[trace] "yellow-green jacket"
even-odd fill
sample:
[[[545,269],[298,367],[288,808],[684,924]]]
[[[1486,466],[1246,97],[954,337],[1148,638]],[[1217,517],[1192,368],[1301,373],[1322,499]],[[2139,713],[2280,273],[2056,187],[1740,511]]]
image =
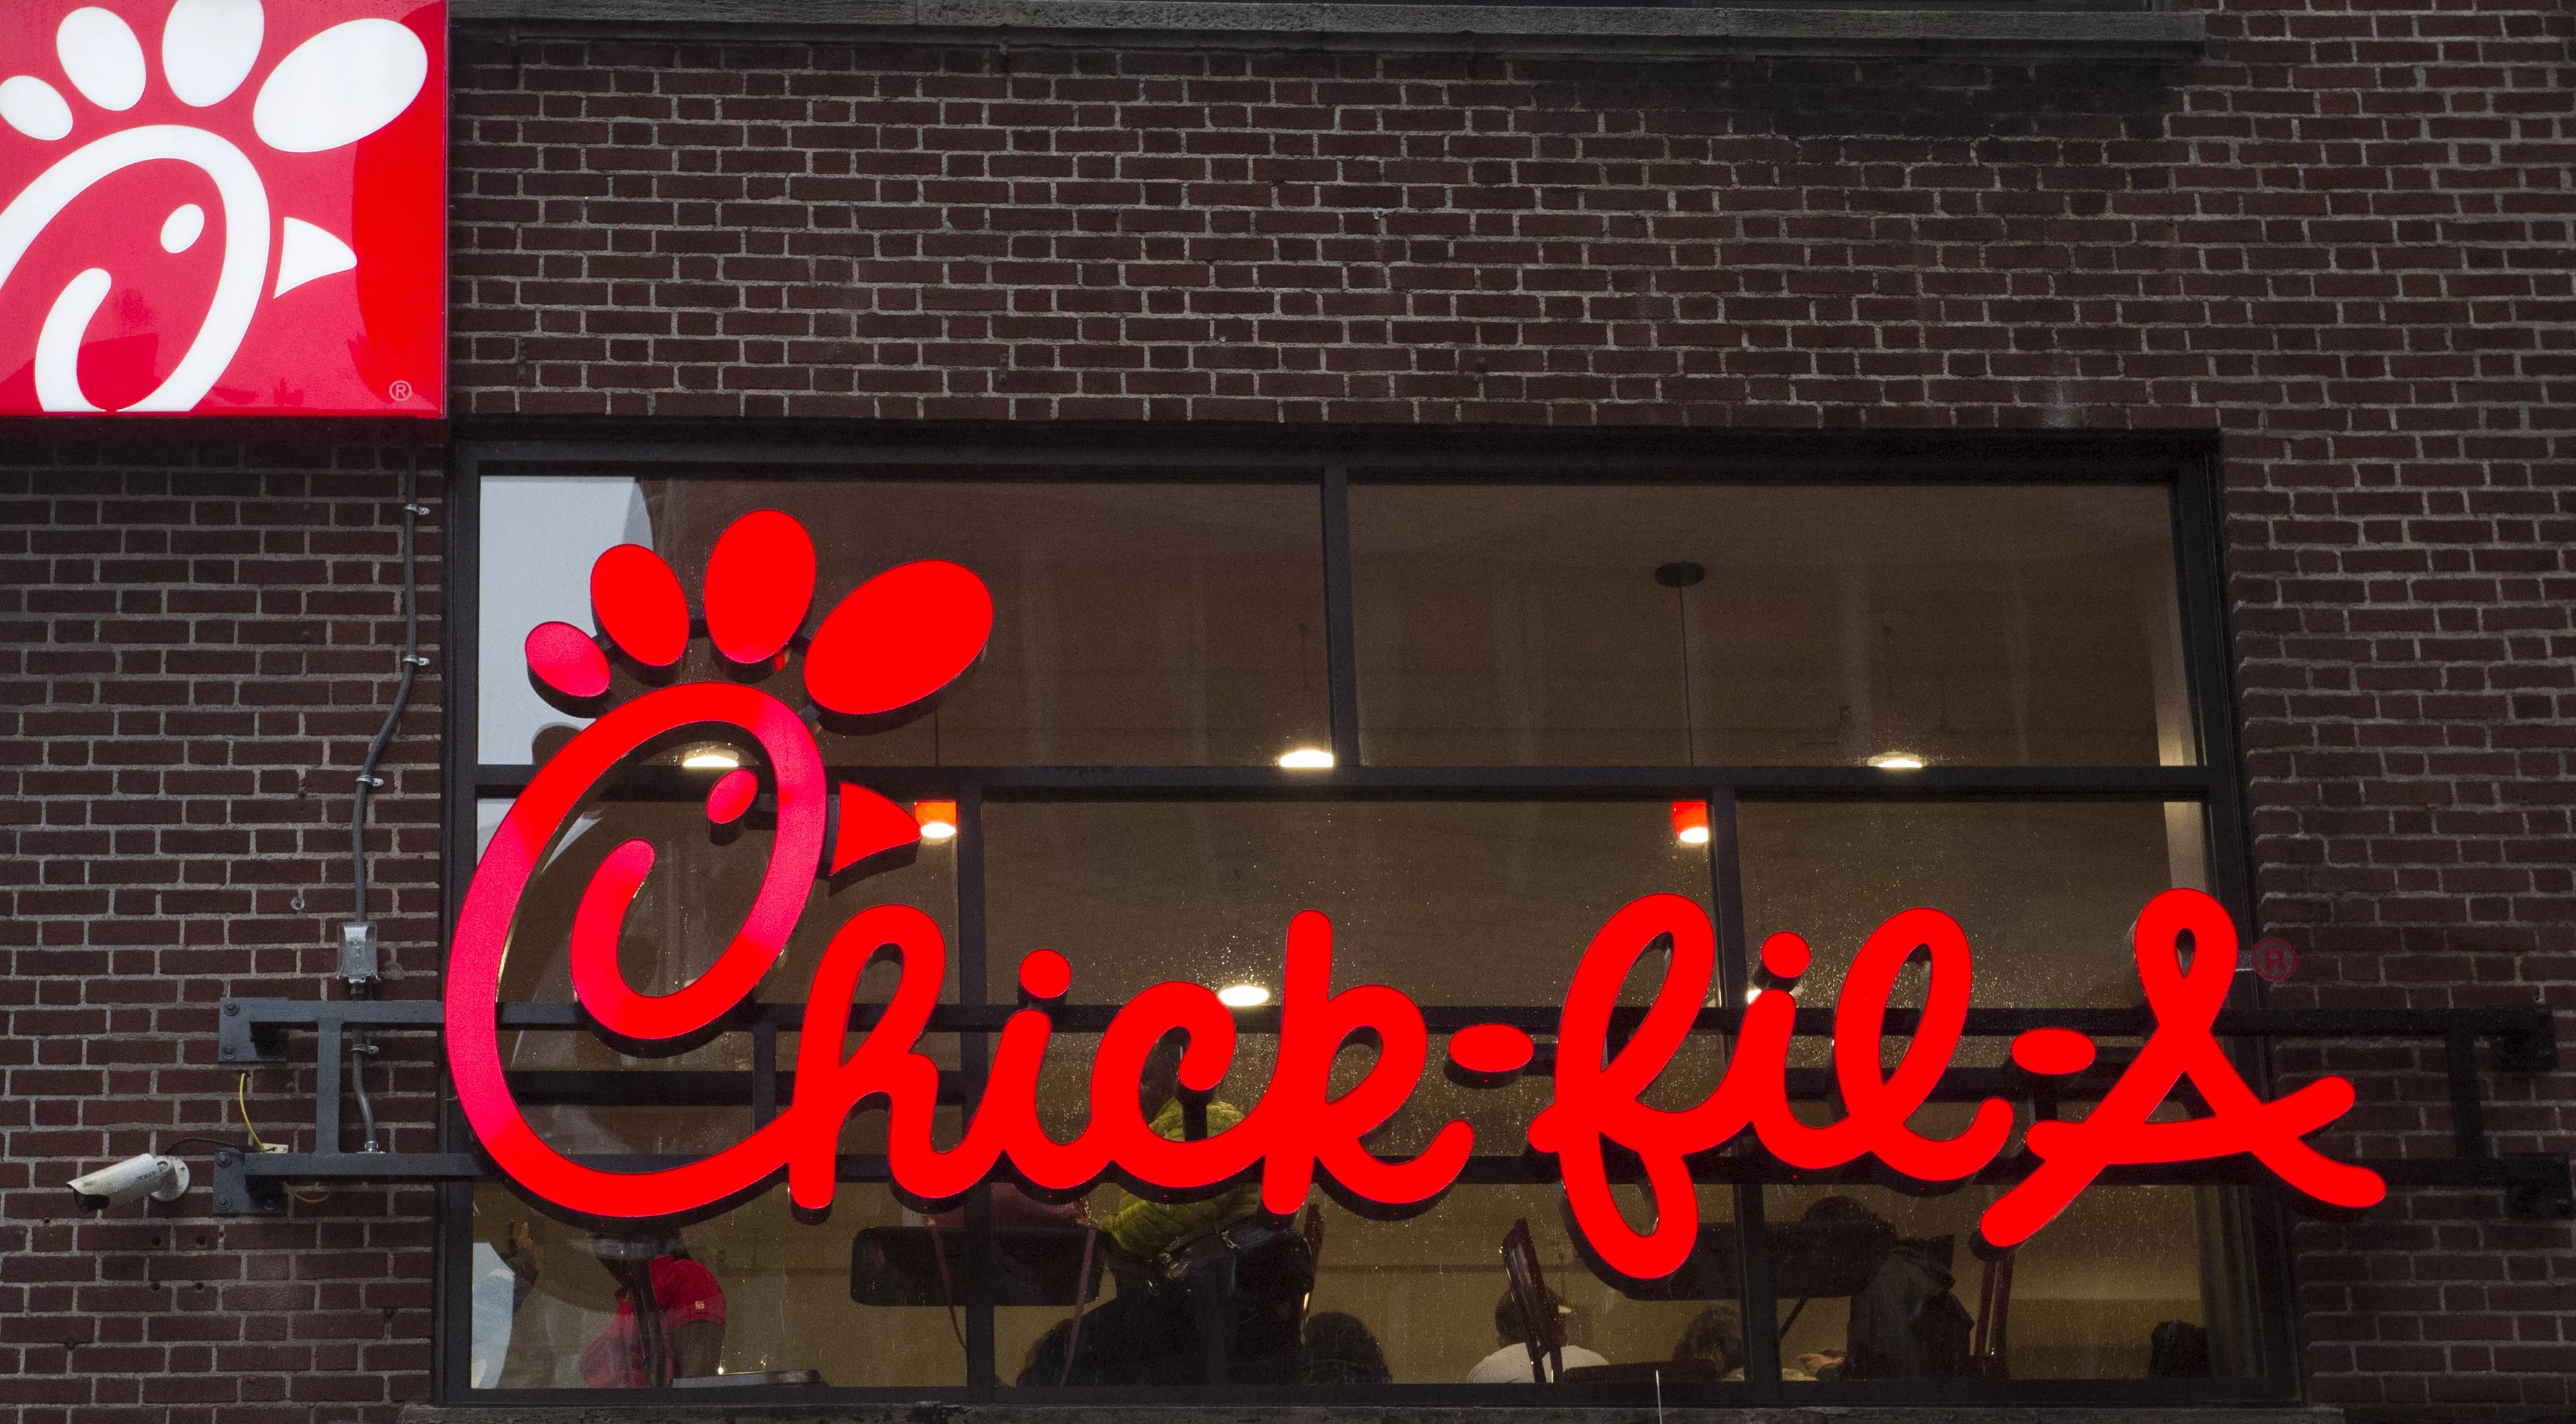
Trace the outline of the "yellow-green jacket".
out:
[[[1143,1259],[1157,1256],[1174,1244],[1250,1214],[1259,1206],[1260,1187],[1250,1182],[1212,1198],[1184,1204],[1169,1204],[1133,1197],[1101,1222],[1101,1228],[1121,1250]],[[1183,1139],[1185,1119],[1182,1105],[1176,1100],[1159,1112],[1151,1125],[1157,1135],[1176,1141]],[[1244,1117],[1241,1111],[1223,1101],[1210,1101],[1206,1113],[1206,1130],[1211,1136],[1237,1125]]]

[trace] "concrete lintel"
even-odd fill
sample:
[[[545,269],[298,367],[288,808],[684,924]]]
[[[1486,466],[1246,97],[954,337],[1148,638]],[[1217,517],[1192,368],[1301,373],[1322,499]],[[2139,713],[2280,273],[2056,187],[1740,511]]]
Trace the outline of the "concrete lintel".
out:
[[[2205,23],[2201,13],[1911,7],[1877,9],[1751,5],[1741,7],[1303,3],[1296,0],[455,0],[459,20],[560,21],[625,27],[687,24],[901,32],[916,38],[1096,45],[1274,47],[1309,49],[1554,53],[1659,58],[1737,55],[2190,61],[2205,50]]]

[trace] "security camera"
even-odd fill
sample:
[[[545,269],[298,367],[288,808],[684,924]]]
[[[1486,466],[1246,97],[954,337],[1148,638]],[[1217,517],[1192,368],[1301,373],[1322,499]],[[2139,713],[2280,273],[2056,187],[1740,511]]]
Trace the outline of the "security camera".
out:
[[[149,1197],[159,1202],[177,1201],[189,1188],[190,1176],[186,1164],[178,1158],[145,1153],[75,1179],[69,1184],[79,1211],[96,1211]]]

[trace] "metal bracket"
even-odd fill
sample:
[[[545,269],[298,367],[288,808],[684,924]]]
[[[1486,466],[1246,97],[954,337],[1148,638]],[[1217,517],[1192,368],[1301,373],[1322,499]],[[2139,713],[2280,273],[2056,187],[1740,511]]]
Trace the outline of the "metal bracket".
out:
[[[2214,1027],[2223,1036],[2269,1039],[2432,1038],[2444,1041],[2454,1147],[2449,1157],[2359,1159],[2395,1188],[2500,1189],[2509,1215],[2522,1219],[2576,1219],[2576,1184],[2564,1153],[2494,1153],[2487,1137],[2477,1046],[2489,1043],[2495,1072],[2549,1072],[2558,1062],[2554,1020],[2546,1007],[2531,1005],[2458,1010],[2228,1010]],[[373,1153],[341,1150],[340,1100],[348,1032],[436,1031],[443,1026],[443,1005],[436,1001],[225,999],[219,1012],[219,1062],[247,1064],[286,1062],[290,1031],[316,1034],[315,1151],[299,1153],[218,1152],[214,1176],[216,1215],[272,1215],[284,1212],[287,1183],[486,1181],[492,1171],[476,1153]],[[536,1071],[511,1075],[529,1101],[598,1102],[670,1101],[744,1103],[764,1122],[792,1087],[778,1078],[774,1035],[801,1015],[800,1005],[743,1005],[720,1020],[722,1031],[754,1034],[754,1071],[604,1075]],[[2143,1028],[2128,1011],[1972,1009],[1969,1034],[2012,1034],[2046,1019],[2075,1025],[2097,1034],[2137,1033]],[[504,1027],[537,1032],[589,1031],[592,1022],[577,1005],[502,1005],[496,1017]],[[1434,1032],[1519,1017],[1541,1034],[1552,1030],[1553,1016],[1503,1007],[1438,1006],[1425,1013]],[[946,1005],[931,1011],[929,1032],[991,1032],[1011,1007]],[[1757,1156],[1711,1162],[1712,1180],[1792,1181],[1809,1175]],[[2109,1173],[2123,1182],[2233,1180],[2232,1169],[2180,1164]],[[1058,1025],[1071,1030],[1105,1028],[1117,1006],[1069,1004],[1058,1009]],[[1525,1158],[1476,1158],[1468,1168],[1473,1180],[1526,1179]],[[1740,1025],[1741,1010],[1703,1010],[1696,1032],[1732,1032]],[[883,1180],[883,1158],[843,1158],[844,1180]],[[1237,1015],[1248,1032],[1276,1031],[1276,1010]],[[963,1077],[943,1073],[941,1102],[963,1101]],[[1800,1010],[1801,1031],[1825,1030],[1831,1011]],[[883,1007],[866,1004],[852,1014],[852,1028],[872,1027]],[[1910,1032],[1912,1011],[1891,1011],[1890,1031]],[[668,1163],[619,1162],[620,1171]]]
[[[424,1173],[431,1168],[467,1164],[462,1177],[480,1175],[479,1163],[470,1155],[343,1152],[341,1099],[347,1053],[345,1043],[350,1030],[436,1032],[443,1024],[443,1004],[432,1001],[227,999],[219,1010],[218,1062],[244,1065],[287,1063],[289,1032],[303,1029],[315,1033],[314,1153],[250,1153],[228,1148],[216,1154],[213,1189],[215,1215],[277,1215],[286,1211],[286,1184],[291,1181],[370,1180],[448,1180],[461,1175],[453,1171]]]

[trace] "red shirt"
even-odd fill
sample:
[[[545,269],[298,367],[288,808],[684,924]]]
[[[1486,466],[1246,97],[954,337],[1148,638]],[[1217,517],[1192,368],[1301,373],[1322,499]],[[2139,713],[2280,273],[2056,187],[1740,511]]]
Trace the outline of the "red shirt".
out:
[[[710,1271],[697,1261],[664,1256],[652,1260],[649,1269],[665,1332],[686,1324],[707,1321],[722,1325],[727,1317],[724,1292]],[[614,1321],[582,1351],[581,1365],[585,1382],[592,1388],[639,1388],[667,1381],[668,1359],[664,1381],[647,1379],[633,1301],[620,1291]]]

